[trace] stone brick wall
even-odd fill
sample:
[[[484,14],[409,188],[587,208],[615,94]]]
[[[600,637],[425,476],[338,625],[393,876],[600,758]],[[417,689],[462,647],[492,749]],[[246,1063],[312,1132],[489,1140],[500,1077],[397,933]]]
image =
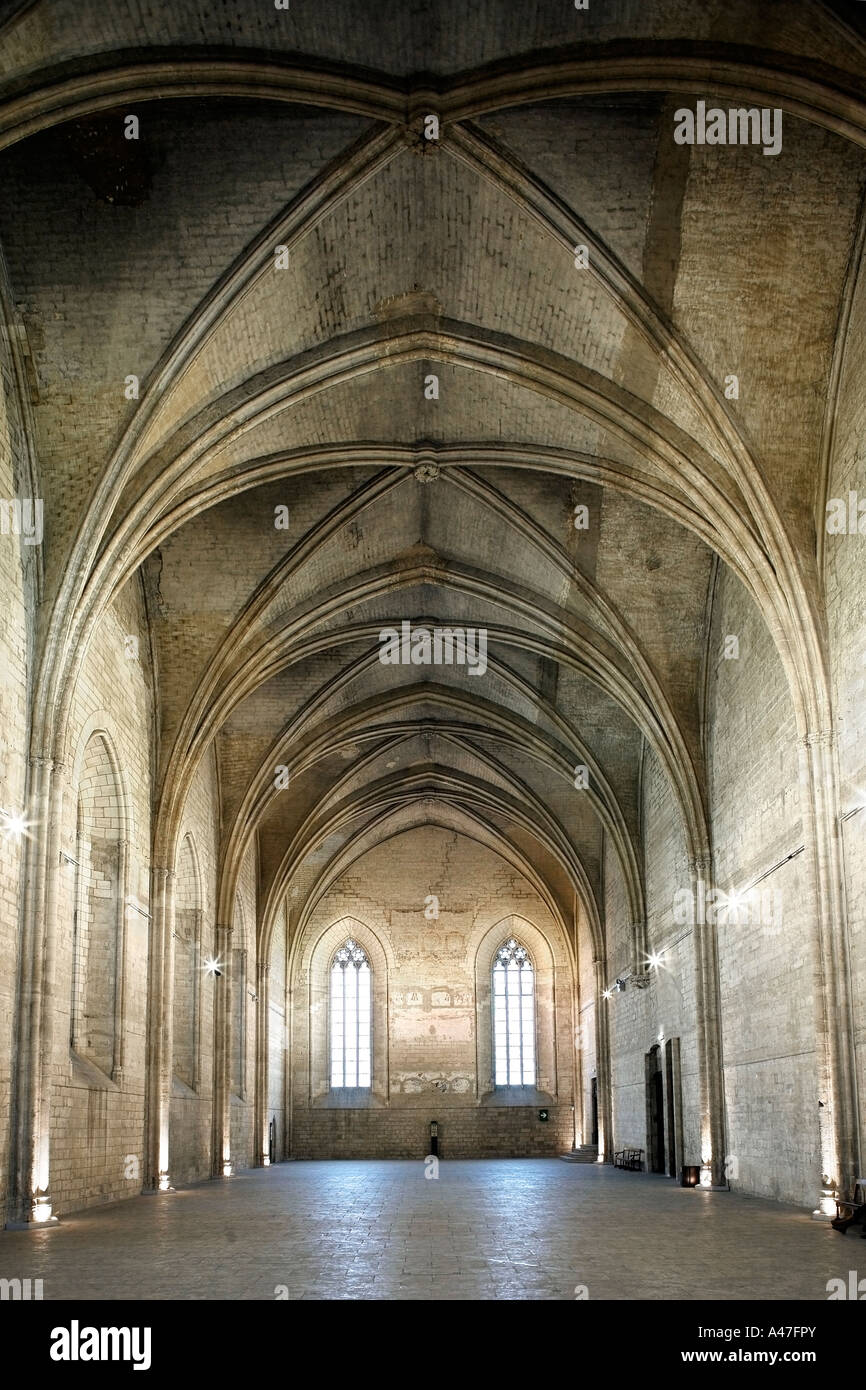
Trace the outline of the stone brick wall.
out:
[[[631,631],[664,690],[708,787],[714,889],[760,894],[705,928],[718,944],[726,1158],[733,1187],[812,1206],[819,1178],[816,907],[794,712],[775,647],[751,599],[699,537],[641,501],[668,487],[662,460],[675,438],[656,420],[662,453],[651,463],[623,420],[566,405],[566,394],[501,362],[482,374],[450,348],[438,367],[442,403],[419,414],[420,360],[318,389],[245,432],[242,393],[227,407],[238,429],[189,482],[239,468],[221,503],[161,540],[103,617],[84,656],[65,732],[61,842],[57,905],[59,933],[48,1055],[52,1071],[51,1198],[59,1212],[139,1192],[143,1168],[154,779],[206,664],[231,634],[277,641],[325,595],[342,593],[320,632],[380,611],[350,587],[366,571],[401,591],[404,563],[428,567],[418,591],[457,612],[464,569],[496,580],[475,588],[525,616],[532,644],[506,652],[512,681],[491,667],[486,688],[543,732],[559,714],[558,742],[578,731],[606,774],[644,859],[647,947],[662,959],[646,988],[637,989],[629,893],[608,839],[558,771],[533,803],[562,825],[602,902],[608,986],[620,975],[627,989],[602,1002],[586,922],[555,915],[574,889],[526,826],[513,831],[537,878],[468,836],[434,826],[402,832],[345,867],[321,898],[308,897],[339,836],[309,852],[269,945],[270,999],[259,997],[260,890],[313,804],[324,812],[374,771],[347,746],[303,769],[280,810],[270,806],[242,868],[219,982],[200,968],[214,954],[221,843],[273,733],[315,709],[336,720],[354,700],[392,692],[382,667],[338,683],[345,655],[338,642],[277,672],[233,707],[191,786],[177,843],[169,1174],[180,1183],[212,1173],[215,999],[226,998],[230,1149],[235,1166],[259,1161],[263,1136],[255,1131],[257,1033],[267,1024],[265,1117],[277,1124],[277,1154],[424,1156],[430,1118],[439,1120],[443,1156],[556,1152],[590,1136],[598,1011],[609,1028],[613,1118],[607,1146],[649,1148],[647,1059],[675,1044],[676,1161],[701,1160],[696,948],[686,836],[666,773],[626,714],[579,669],[537,653],[528,593],[578,637],[615,644],[614,622],[538,539],[554,539],[627,624],[614,663],[625,678]],[[137,405],[124,388],[134,375],[143,389],[168,346],[272,220],[373,124],[350,113],[222,97],[141,103],[141,141],[125,143],[116,111],[67,122],[3,151],[0,276],[15,307],[0,345],[0,499],[24,497],[29,424],[45,502],[44,588],[36,588],[36,551],[0,534],[0,808],[25,813],[32,631],[47,618],[87,506]],[[490,112],[479,120],[619,255],[719,388],[730,372],[742,389],[724,405],[743,432],[809,582],[821,446],[840,301],[866,180],[862,149],[816,122],[786,117],[785,156],[767,161],[754,149],[672,148],[671,97],[632,93],[627,102],[574,100]],[[637,394],[696,444],[718,447],[671,354],[592,275],[579,275],[533,206],[446,151],[405,147],[314,220],[291,250],[291,268],[249,284],[162,391],[116,519],[169,460],[143,457],[202,407],[250,378],[420,306],[494,334],[511,333]],[[139,43],[286,48],[404,73],[453,69],[574,40],[573,8],[486,0],[472,9],[448,0],[425,28],[419,6],[384,0],[362,26],[350,0],[278,16],[271,5],[56,0],[3,21],[4,81]],[[380,468],[365,451],[356,467],[294,474],[241,494],[240,463],[291,447],[422,438],[559,444],[626,468],[618,486],[515,465],[495,470],[503,495],[482,521],[464,475],[459,502],[412,480],[306,549],[332,512]],[[832,684],[837,755],[857,1074],[866,1097],[866,537],[826,536],[819,506]],[[373,972],[373,1087],[363,1099],[329,1091],[327,970],[336,945],[351,932],[367,949]],[[494,949],[511,932],[525,940],[536,972],[537,1089],[504,1093],[492,1085],[490,970]],[[833,19],[805,0],[772,3],[772,22],[748,0],[708,0],[694,19],[695,40],[754,42],[835,65],[856,63]],[[852,304],[828,482],[829,497],[866,502],[866,267]],[[7,1191],[19,960],[22,842],[0,836],[0,1190]],[[682,38],[683,5],[593,7],[577,21],[587,45],[629,37]],[[506,792],[539,786],[536,754],[509,744],[499,771],[471,745],[458,753],[469,782]],[[296,563],[245,632],[244,603],[297,543]],[[434,759],[426,731],[380,769]],[[586,498],[593,518],[583,538],[572,524],[572,502]],[[290,509],[290,534],[272,526],[275,503]],[[778,210],[801,209],[796,236]],[[12,348],[27,345],[26,383]]]
[[[645,747],[642,761],[641,812],[644,836],[648,950],[659,954],[663,960],[647,988],[639,991],[628,978],[625,990],[608,1000],[613,1112],[613,1148],[632,1147],[643,1149],[647,1161],[651,1146],[648,1132],[646,1059],[651,1049],[676,1039],[680,1060],[680,1074],[676,1098],[678,1120],[673,1136],[676,1153],[682,1162],[694,1164],[701,1162],[693,926],[676,918],[676,889],[689,890],[690,881],[684,828],[669,781],[654,754]],[[606,911],[611,940],[607,985],[632,970],[632,949],[625,888],[612,855],[606,861]],[[666,1124],[665,1142],[668,1149],[672,1137]]]
[[[248,1165],[259,1160],[260,1151],[254,1137],[256,1038],[259,1004],[257,999],[256,940],[256,875],[254,846],[246,854],[242,865],[236,901],[240,909],[235,913],[231,943],[232,953],[231,970],[242,964],[242,981],[236,974],[232,980],[232,1033],[231,1044],[233,1081],[230,1088],[232,1161],[236,1167]],[[239,1021],[243,1027],[239,1038],[235,1027]]]
[[[0,535],[0,662],[0,808],[24,812],[27,748],[28,630],[26,569],[31,571],[35,562],[34,547],[25,546],[22,536]],[[0,1048],[0,1207],[5,1218],[8,1187],[11,1104],[18,974],[19,894],[23,842],[12,837],[0,840]],[[0,497],[9,500],[29,494],[23,479],[24,438],[14,371],[5,330],[0,337]]]
[[[143,206],[111,205],[84,181],[68,138],[54,132],[8,152],[4,168],[5,195],[0,206],[0,235],[28,333],[41,386],[36,416],[38,452],[46,491],[46,533],[51,539],[50,555],[60,560],[110,440],[117,439],[138,405],[124,395],[126,375],[135,373],[143,387],[162,351],[226,267],[318,169],[359,135],[366,123],[357,118],[245,106],[203,114],[198,103],[187,106],[179,139],[174,116],[155,102],[142,117],[141,141],[133,150],[121,137],[122,155],[148,171]],[[117,142],[105,135],[100,159],[109,167],[118,156]],[[48,208],[56,197],[62,200],[65,216],[55,220]]]
[[[287,1151],[286,1110],[287,1049],[288,1045],[287,1018],[287,955],[288,943],[286,910],[284,904],[278,914],[271,943],[269,962],[268,1072],[267,1121],[276,1123],[276,1157],[283,1157]]]
[[[292,1155],[297,1158],[422,1158],[430,1153],[430,1120],[437,1120],[440,1158],[537,1157],[557,1155],[571,1151],[573,1136],[573,1114],[571,1106],[547,1106],[548,1121],[539,1120],[540,1107],[522,1106],[459,1108],[431,1095],[424,1109],[359,1109],[317,1110],[295,1107]]]
[[[598,1081],[598,1064],[596,1040],[596,1012],[597,1008],[593,941],[584,914],[579,911],[577,931],[578,955],[577,988],[578,1020],[577,1035],[579,1076],[578,1080],[582,1109],[578,1114],[578,1119],[582,1119],[582,1132],[577,1139],[586,1144],[592,1143],[592,1092],[593,1076]],[[612,857],[607,845],[605,851],[605,866]],[[604,877],[607,883],[607,869]]]
[[[822,1176],[817,1127],[818,1102],[813,981],[815,964],[810,930],[815,910],[806,852],[783,864],[761,882],[755,898],[720,915],[717,926],[728,1150],[731,1187],[806,1205],[813,1201]],[[742,894],[760,877],[804,845],[800,800],[800,774],[794,714],[785,676],[768,632],[743,586],[720,565],[709,641],[708,740],[715,878],[720,890]],[[739,638],[739,657],[725,660],[723,653],[725,635]]]
[[[849,492],[855,492],[855,505],[864,509],[857,534],[824,534],[824,567],[837,743],[843,819],[841,829],[844,856],[858,1085],[862,1117],[866,1085],[866,854],[863,849],[866,826],[866,807],[866,504],[866,358],[866,265],[861,265],[853,301],[836,414],[836,431],[828,484],[828,497],[849,501]],[[866,1153],[866,1118],[860,1144]],[[819,527],[826,524],[824,516],[818,518]]]
[[[573,1142],[573,1034],[572,967],[562,930],[522,874],[484,846],[443,828],[428,826],[407,831],[367,853],[337,880],[315,909],[293,946],[293,1155],[325,1157],[335,1153],[385,1157],[424,1156],[429,1120],[438,1119],[455,1157],[569,1151]],[[327,973],[334,950],[351,933],[366,950],[372,971],[373,1087],[360,1103],[329,1091],[327,1044]],[[490,976],[494,951],[513,933],[528,947],[536,973],[538,1089],[494,1088],[490,1031]],[[438,897],[438,917],[425,918],[425,902]],[[538,1120],[539,1109],[548,1109],[550,1120]]]
[[[201,1001],[201,970],[202,893],[196,852],[191,837],[187,834],[182,841],[177,860],[175,895],[173,1013],[172,1027],[173,1075],[179,1082],[192,1089],[196,1087],[197,1052],[197,1035]]]
[[[4,33],[4,67],[10,74],[114,49],[210,43],[228,47],[240,45],[272,54],[283,49],[396,73],[461,71],[500,59],[525,48],[557,48],[575,43],[576,23],[582,44],[591,45],[626,37],[680,38],[684,22],[697,42],[712,36],[730,42],[791,49],[811,59],[856,65],[857,49],[843,42],[829,17],[803,0],[776,0],[757,10],[750,0],[709,0],[697,7],[679,4],[652,6],[633,4],[591,6],[576,16],[573,6],[544,3],[515,6],[508,0],[485,0],[468,10],[462,0],[441,0],[434,12],[397,0],[387,0],[363,12],[363,25],[353,0],[331,0],[327,7],[291,5],[288,12],[273,14],[273,5],[244,0],[190,0],[181,7],[170,0],[116,0],[109,8],[94,0],[55,0],[49,11],[33,5]]]
[[[142,1184],[150,876],[150,743],[152,692],[144,611],[138,578],[120,592],[101,622],[89,646],[76,687],[68,729],[61,846],[71,862],[78,858],[79,834],[78,802],[82,780],[101,812],[104,829],[115,833],[120,856],[113,881],[104,872],[93,887],[95,902],[106,890],[114,896],[110,909],[117,931],[109,956],[114,952],[116,1043],[110,1059],[105,1048],[71,1047],[71,1017],[76,890],[81,890],[81,870],[68,861],[62,865],[58,901],[58,985],[54,1018],[51,1188],[56,1210],[62,1212],[138,1193]],[[101,745],[98,760],[93,758],[94,741]]]
[[[72,983],[71,1047],[81,1056],[90,1059],[108,1075],[115,1071],[120,958],[123,940],[126,819],[123,790],[107,737],[93,732],[87,743],[78,783]]]
[[[212,750],[198,769],[185,804],[181,842],[191,845],[197,867],[197,890],[200,895],[200,957],[198,981],[199,996],[194,1043],[196,1052],[188,1071],[194,1081],[185,1082],[174,1069],[169,1132],[169,1171],[173,1181],[182,1183],[204,1179],[212,1175],[213,1070],[215,977],[201,970],[201,962],[216,955],[215,933],[218,845],[218,799],[215,761]],[[184,875],[182,859],[179,865],[176,906],[186,900],[182,888]],[[178,916],[177,931],[183,930],[183,917]]]

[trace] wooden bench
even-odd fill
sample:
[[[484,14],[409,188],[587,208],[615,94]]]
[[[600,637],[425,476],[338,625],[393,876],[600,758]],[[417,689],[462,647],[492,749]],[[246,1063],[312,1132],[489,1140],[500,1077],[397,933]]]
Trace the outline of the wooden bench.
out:
[[[860,1225],[860,1236],[866,1239],[866,1178],[861,1177],[854,1183],[853,1200],[836,1198],[837,1215],[831,1222],[832,1227],[844,1235],[849,1227]]]
[[[629,1148],[615,1153],[614,1160],[614,1166],[624,1169],[635,1171],[643,1171],[643,1149]]]

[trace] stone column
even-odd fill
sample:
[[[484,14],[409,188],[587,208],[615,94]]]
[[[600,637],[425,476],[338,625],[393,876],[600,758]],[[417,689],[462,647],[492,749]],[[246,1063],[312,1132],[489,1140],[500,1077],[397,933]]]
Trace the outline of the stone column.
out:
[[[129,888],[129,857],[130,847],[128,839],[124,838],[118,845],[118,879],[117,946],[114,1047],[112,1079],[122,1089],[125,1058],[125,1031],[123,1027],[126,1003],[126,977],[128,934],[128,911],[127,899]]]
[[[808,733],[800,741],[804,826],[812,855],[816,908],[813,936],[813,968],[818,1099],[818,1121],[823,1171],[815,1215],[835,1216],[832,1188],[849,1197],[857,1174],[858,1144],[858,1112],[852,1037],[851,979],[841,849],[835,739],[830,730]]]
[[[593,956],[595,975],[596,999],[595,1017],[596,1021],[596,1059],[598,1086],[599,1132],[598,1161],[613,1162],[612,1094],[611,1089],[609,1027],[608,1011],[603,996],[606,986],[607,959],[603,956]]]
[[[722,1097],[723,1092],[716,933],[714,924],[707,920],[707,894],[711,884],[712,860],[708,854],[689,859],[694,907],[694,944],[701,1145],[701,1185],[722,1185],[725,1180],[725,1142]]]
[[[151,869],[151,894],[150,991],[148,1021],[147,1109],[144,1190],[167,1190],[169,1186],[169,1127],[171,1088],[173,1006],[174,902],[175,874],[166,867],[153,865]]]
[[[573,1080],[572,1084],[573,1116],[573,1148],[576,1149],[583,1144],[586,1131],[586,1111],[584,1068],[585,1037],[580,1006],[579,991],[575,980],[575,986],[572,992],[573,1048]]]
[[[286,1029],[285,1046],[286,1051],[284,1081],[284,1113],[285,1119],[283,1137],[283,1158],[291,1158],[293,1143],[293,1087],[294,1027],[293,1009],[294,993],[289,971],[291,962],[291,954],[288,942],[288,930],[289,924],[287,911],[287,932],[285,1010],[285,1025]]]
[[[255,1126],[257,1148],[253,1156],[254,1164],[265,1166],[269,1165],[268,1128],[269,1053],[269,966],[258,959],[256,992],[257,996],[256,1043]]]
[[[646,973],[649,950],[648,946],[647,923],[645,917],[631,923],[632,963],[632,972],[635,976]]]
[[[63,804],[62,765],[47,758],[30,758],[27,804],[30,829],[25,849],[22,926],[20,1024],[17,1064],[17,1161],[15,1212],[23,1220],[45,1222],[53,1217],[50,1190],[50,1129],[51,1087],[56,1011],[55,984],[57,937],[57,903],[60,867],[60,832]]]
[[[217,989],[214,1004],[214,1139],[213,1170],[215,1176],[229,1176],[232,1170],[231,1145],[230,1061],[231,1055],[231,992],[234,987],[231,973],[232,929],[230,925],[217,923],[215,931],[217,959],[222,976],[216,978]]]

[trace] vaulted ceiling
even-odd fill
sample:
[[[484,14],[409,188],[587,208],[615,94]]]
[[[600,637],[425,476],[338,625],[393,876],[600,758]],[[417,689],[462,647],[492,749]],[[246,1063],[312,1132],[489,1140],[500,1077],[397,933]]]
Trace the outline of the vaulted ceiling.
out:
[[[27,356],[34,435],[46,521],[40,616],[45,700],[64,697],[59,670],[122,583],[144,584],[160,727],[157,791],[161,817],[175,822],[197,763],[215,741],[228,874],[256,835],[264,898],[314,896],[367,845],[405,825],[430,820],[472,832],[530,871],[565,917],[578,893],[591,920],[600,892],[605,835],[619,856],[636,920],[641,916],[640,774],[647,748],[668,772],[690,826],[705,808],[702,690],[712,572],[719,556],[751,591],[777,635],[797,623],[791,576],[806,608],[820,607],[815,517],[822,505],[822,453],[839,315],[866,187],[866,46],[861,5],[808,3],[564,3],[347,3],[134,4],[47,0],[1,10],[0,231]],[[783,108],[784,150],[676,146],[673,111],[697,99]],[[381,664],[378,632],[403,620],[488,628],[489,670]],[[440,115],[439,139],[424,139],[424,115]],[[574,765],[589,767],[589,789],[574,788]],[[141,123],[137,141],[123,138],[129,112]],[[274,787],[275,767],[289,768],[288,789]],[[140,399],[126,399],[128,376],[140,379]]]

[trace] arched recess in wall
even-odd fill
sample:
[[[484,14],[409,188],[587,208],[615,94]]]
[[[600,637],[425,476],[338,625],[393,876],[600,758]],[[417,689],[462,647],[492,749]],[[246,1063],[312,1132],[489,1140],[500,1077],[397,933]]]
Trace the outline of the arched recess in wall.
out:
[[[193,836],[188,832],[182,840],[177,860],[175,900],[174,949],[173,1025],[172,1029],[173,1049],[172,1069],[174,1077],[192,1090],[198,1090],[201,1067],[201,1005],[203,946],[202,938],[203,920],[201,873]]]
[[[266,1073],[266,1120],[263,1143],[271,1161],[287,1155],[290,1135],[288,1081],[290,1031],[289,1027],[287,973],[288,926],[287,905],[284,899],[277,913],[268,951],[259,956],[267,962],[267,1010],[259,1013],[260,1026],[266,1026],[266,1036],[260,1040]]]
[[[556,952],[545,934],[523,916],[512,914],[501,919],[484,934],[477,948],[475,960],[476,1026],[479,1100],[488,1104],[534,1104],[535,1100],[552,1101],[558,1099],[560,1080],[571,1080],[572,1066],[569,1054],[572,1025],[572,1001],[573,985],[568,957],[563,946]],[[536,1089],[530,1096],[528,1088],[497,1087],[494,1083],[492,973],[497,952],[513,936],[528,950],[532,962],[535,990],[535,1025]]]
[[[296,1097],[306,1094],[309,1104],[328,1106],[350,1103],[353,1107],[372,1106],[386,1102],[389,1094],[388,995],[389,963],[385,947],[376,933],[355,917],[343,916],[323,931],[311,928],[296,959],[293,1059]],[[343,1096],[330,1089],[329,1053],[329,994],[330,970],[335,953],[349,937],[357,942],[366,954],[371,973],[371,1085],[368,1091],[347,1090]]]
[[[102,728],[83,733],[73,779],[77,790],[75,875],[73,917],[70,1016],[70,1046],[73,1053],[116,1082],[120,1080],[123,1063],[123,985],[129,834],[128,803],[117,756],[109,734]]]

